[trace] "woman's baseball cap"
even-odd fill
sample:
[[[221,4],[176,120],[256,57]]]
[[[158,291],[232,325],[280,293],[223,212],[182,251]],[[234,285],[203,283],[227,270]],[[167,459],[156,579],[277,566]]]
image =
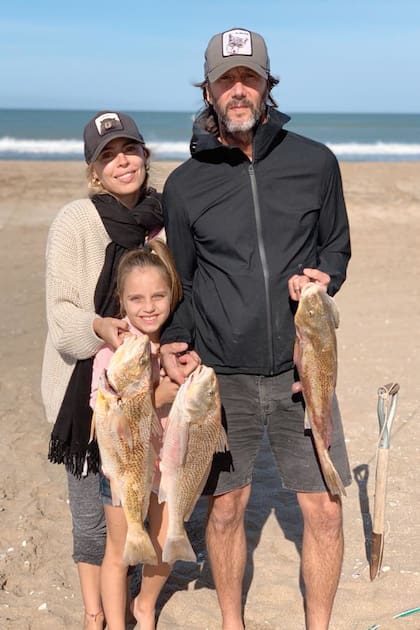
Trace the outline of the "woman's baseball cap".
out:
[[[127,138],[138,142],[144,145],[144,140],[138,129],[136,124],[132,118],[126,114],[118,112],[101,111],[96,114],[86,125],[83,132],[84,144],[84,153],[87,164],[95,161],[104,147],[112,140],[116,138]]]
[[[214,35],[210,40],[205,53],[204,75],[207,81],[214,82],[227,71],[239,66],[244,66],[250,68],[264,78],[267,79],[270,71],[270,63],[266,45],[262,36],[257,33],[241,28],[234,28],[227,31]]]

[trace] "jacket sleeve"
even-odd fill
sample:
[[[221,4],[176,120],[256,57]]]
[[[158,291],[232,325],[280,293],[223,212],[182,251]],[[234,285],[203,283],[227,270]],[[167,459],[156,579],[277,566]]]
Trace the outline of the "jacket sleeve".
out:
[[[168,245],[174,257],[177,271],[180,277],[183,289],[183,298],[168,321],[161,335],[160,343],[185,342],[192,346],[194,338],[194,319],[192,303],[192,284],[197,265],[196,253],[192,229],[184,206],[182,202],[182,197],[176,189],[175,184],[170,175],[163,191],[163,208],[166,236]]]
[[[347,266],[351,256],[349,224],[344,198],[340,171],[338,163],[334,155],[328,151],[329,160],[327,160],[326,174],[322,193],[321,206],[318,229],[318,268],[322,271],[329,274],[331,278],[328,293],[333,296],[340,288],[346,277]]]
[[[98,316],[94,311],[92,295],[92,311],[82,308],[79,290],[80,284],[87,279],[80,277],[77,266],[78,247],[84,227],[72,224],[71,217],[64,214],[57,216],[50,229],[47,242],[46,261],[46,309],[48,328],[54,346],[59,353],[72,359],[85,359],[94,355],[104,342],[93,331],[93,320]]]

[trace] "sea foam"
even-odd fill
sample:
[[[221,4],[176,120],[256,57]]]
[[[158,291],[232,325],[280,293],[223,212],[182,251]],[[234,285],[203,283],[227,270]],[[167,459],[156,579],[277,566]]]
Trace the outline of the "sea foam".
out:
[[[69,159],[83,159],[83,142],[76,139],[24,139],[5,136],[0,139],[0,159],[24,158]],[[420,159],[420,144],[412,143],[377,142],[367,143],[353,142],[343,143],[325,142],[339,159],[361,160],[366,159],[393,159],[397,160],[408,159]],[[152,153],[152,159],[161,160],[186,160],[189,156],[189,141],[151,141],[147,143]]]

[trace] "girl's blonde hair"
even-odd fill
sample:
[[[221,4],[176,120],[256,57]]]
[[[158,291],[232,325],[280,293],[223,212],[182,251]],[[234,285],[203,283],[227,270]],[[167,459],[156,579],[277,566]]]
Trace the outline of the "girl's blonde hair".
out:
[[[171,253],[165,242],[158,238],[154,238],[145,245],[137,249],[131,250],[123,255],[119,263],[117,273],[117,294],[120,304],[120,314],[122,317],[126,314],[123,307],[122,301],[126,276],[135,268],[144,268],[151,267],[159,269],[167,281],[171,294],[170,308],[171,314],[182,297],[182,287],[180,279],[175,267],[175,263]]]

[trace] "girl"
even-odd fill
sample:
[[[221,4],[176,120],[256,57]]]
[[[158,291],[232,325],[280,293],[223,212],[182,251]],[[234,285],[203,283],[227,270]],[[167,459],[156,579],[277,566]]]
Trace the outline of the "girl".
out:
[[[129,325],[118,318],[118,304],[115,299],[116,268],[122,255],[128,250],[143,245],[146,236],[161,229],[163,224],[159,193],[148,186],[149,151],[133,119],[124,113],[98,112],[84,128],[84,151],[87,164],[89,198],[71,202],[61,210],[51,225],[48,237],[46,260],[46,304],[48,327],[42,374],[42,395],[48,421],[54,423],[49,452],[50,461],[67,465],[69,500],[73,523],[73,559],[77,564],[85,613],[83,625],[84,630],[102,630],[105,624],[100,593],[100,569],[104,553],[106,532],[103,505],[99,495],[98,458],[97,446],[88,445],[92,411],[89,405],[93,357],[104,342],[115,348],[121,343],[120,335]]]
[[[166,245],[158,239],[153,239],[147,246],[126,253],[120,262],[117,278],[117,293],[122,313],[130,334],[147,334],[150,338],[154,388],[154,405],[163,425],[179,386],[167,377],[161,375],[159,356],[159,338],[162,327],[181,298],[182,292],[180,281],[175,269],[172,257]],[[101,493],[104,504],[107,528],[106,547],[101,576],[102,598],[108,630],[125,630],[127,567],[122,559],[127,529],[126,521],[123,509],[112,505],[109,479],[101,476]],[[166,504],[159,504],[156,493],[152,492],[148,515],[150,536],[158,558],[158,566],[144,565],[140,592],[133,602],[132,611],[142,630],[155,630],[155,607],[158,596],[171,570],[171,566],[162,562],[162,548],[166,536],[167,524]],[[107,367],[114,350],[107,344],[96,354],[93,371],[91,405],[94,406],[100,376]],[[192,361],[184,370],[186,377],[196,366],[198,361]],[[155,477],[154,490],[158,489],[158,473]],[[158,453],[161,445],[155,445]]]

